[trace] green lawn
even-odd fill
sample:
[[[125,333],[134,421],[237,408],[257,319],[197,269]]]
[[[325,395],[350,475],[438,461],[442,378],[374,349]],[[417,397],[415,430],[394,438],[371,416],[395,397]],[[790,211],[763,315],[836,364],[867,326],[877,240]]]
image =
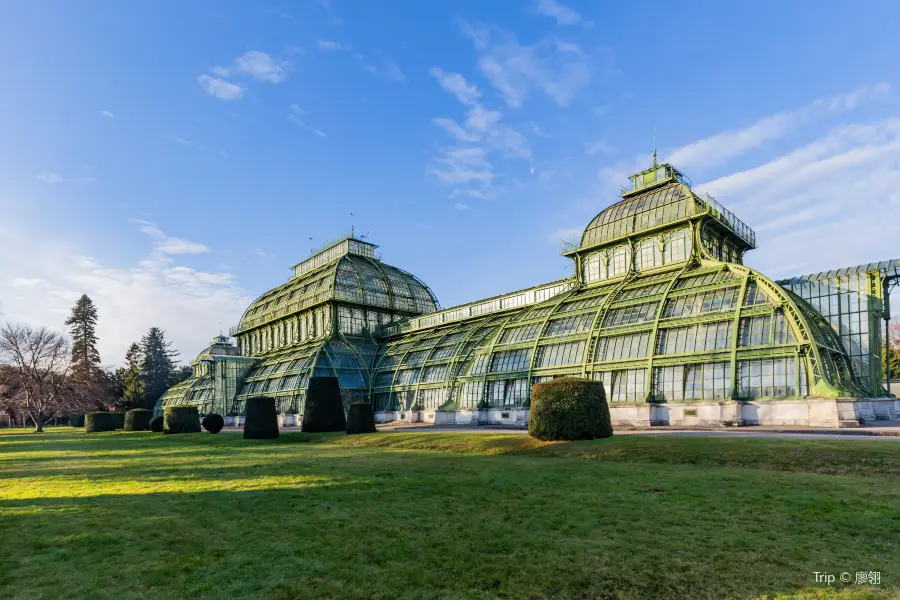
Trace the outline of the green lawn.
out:
[[[61,428],[42,434],[0,432],[0,598],[253,598],[286,600],[297,598],[610,598],[639,600],[689,598],[900,598],[900,443],[877,441],[784,441],[724,438],[628,437],[574,444],[542,444],[522,435],[383,433],[366,436],[287,434],[276,442],[249,442],[234,434],[165,436],[149,433],[93,433]],[[813,572],[855,572],[880,571],[882,585],[831,587],[815,583]]]

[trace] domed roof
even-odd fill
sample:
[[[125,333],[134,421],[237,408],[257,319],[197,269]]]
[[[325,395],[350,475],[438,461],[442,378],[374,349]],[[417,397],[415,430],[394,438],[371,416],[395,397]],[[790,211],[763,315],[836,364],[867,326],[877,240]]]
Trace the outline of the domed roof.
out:
[[[644,192],[632,195],[600,212],[590,223],[583,233],[580,247],[585,248],[595,246],[688,217],[703,209],[697,203],[694,195],[687,186],[676,181],[648,189]]]
[[[193,364],[202,360],[211,359],[215,356],[235,356],[239,355],[239,349],[231,343],[227,337],[219,335],[213,338],[211,345],[205,349],[198,355]]]
[[[241,319],[240,329],[247,329],[276,316],[283,316],[321,302],[329,300],[339,300],[386,309],[412,315],[432,312],[439,309],[439,303],[429,288],[412,274],[384,263],[377,259],[351,254],[347,254],[320,267],[309,271],[262,295],[248,307]]]

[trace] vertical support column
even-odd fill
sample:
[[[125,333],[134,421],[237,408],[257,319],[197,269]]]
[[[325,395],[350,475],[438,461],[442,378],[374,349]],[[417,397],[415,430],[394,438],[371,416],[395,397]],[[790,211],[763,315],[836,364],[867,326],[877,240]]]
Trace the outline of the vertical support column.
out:
[[[890,323],[890,288],[888,279],[883,279],[883,295],[882,299],[883,309],[882,315],[885,323],[885,343],[884,350],[886,383],[888,396],[891,396],[891,376],[892,378],[891,368]]]

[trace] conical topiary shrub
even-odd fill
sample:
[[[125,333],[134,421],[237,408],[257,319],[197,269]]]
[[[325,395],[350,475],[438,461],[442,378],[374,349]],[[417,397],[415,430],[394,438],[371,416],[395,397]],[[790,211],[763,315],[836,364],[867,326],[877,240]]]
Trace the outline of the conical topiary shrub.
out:
[[[152,417],[152,411],[146,409],[139,408],[130,410],[125,413],[124,429],[127,431],[147,431],[150,429],[149,424]]]
[[[327,432],[344,431],[346,427],[346,420],[337,377],[310,377],[309,384],[302,419],[302,430],[306,432]]]
[[[89,433],[98,432],[113,431],[116,429],[117,421],[116,413],[101,411],[95,411],[85,415],[85,431]]]
[[[246,399],[245,408],[244,439],[274,439],[280,436],[276,408],[274,399],[270,397],[254,397]]]
[[[169,406],[164,408],[163,423],[163,434],[197,433],[201,431],[201,427],[199,418],[199,414],[196,406]]]
[[[355,434],[372,433],[376,432],[376,427],[373,408],[371,404],[367,402],[356,402],[350,404],[347,415],[346,434]]]
[[[212,434],[216,434],[220,432],[224,426],[224,418],[220,415],[213,413],[205,415],[202,421],[202,427]]]
[[[528,431],[530,436],[543,440],[579,440],[609,437],[613,435],[609,410],[602,382],[576,378],[561,378],[536,384],[532,388]]]
[[[149,427],[152,432],[161,433],[163,430],[164,421],[162,416],[156,416],[149,420]]]

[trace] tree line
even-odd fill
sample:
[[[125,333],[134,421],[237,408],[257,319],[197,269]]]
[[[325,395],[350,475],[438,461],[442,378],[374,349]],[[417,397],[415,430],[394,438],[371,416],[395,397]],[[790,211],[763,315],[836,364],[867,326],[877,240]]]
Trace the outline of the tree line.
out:
[[[43,426],[57,419],[94,410],[124,410],[132,408],[152,408],[166,389],[190,376],[192,368],[176,364],[178,353],[172,349],[162,329],[153,327],[138,341],[132,343],[125,354],[125,366],[112,369],[102,368],[97,333],[98,312],[92,300],[85,294],[77,300],[65,324],[69,329],[69,337],[44,327],[35,328],[22,324],[3,323],[0,327],[0,411],[5,412],[10,421],[34,424],[36,432],[43,431]]]

